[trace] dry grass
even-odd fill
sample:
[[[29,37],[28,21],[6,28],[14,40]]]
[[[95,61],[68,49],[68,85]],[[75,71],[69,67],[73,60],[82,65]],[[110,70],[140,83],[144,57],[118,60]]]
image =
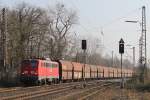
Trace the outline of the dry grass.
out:
[[[135,90],[129,90],[125,89],[121,90],[120,88],[111,87],[113,88],[111,88],[108,90],[107,90],[102,93],[100,93],[96,95],[89,99],[92,100],[150,100],[150,93],[148,92],[138,92]]]

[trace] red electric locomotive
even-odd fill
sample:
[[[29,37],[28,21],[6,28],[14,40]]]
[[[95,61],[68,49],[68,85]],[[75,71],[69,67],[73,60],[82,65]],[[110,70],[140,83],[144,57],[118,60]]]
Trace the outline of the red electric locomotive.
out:
[[[30,59],[26,59],[28,60],[23,60],[21,66],[21,73],[20,78],[21,82],[26,83],[36,83],[38,84],[46,82],[50,82],[55,81],[59,79],[59,66],[57,62],[55,62],[48,60],[31,59]]]

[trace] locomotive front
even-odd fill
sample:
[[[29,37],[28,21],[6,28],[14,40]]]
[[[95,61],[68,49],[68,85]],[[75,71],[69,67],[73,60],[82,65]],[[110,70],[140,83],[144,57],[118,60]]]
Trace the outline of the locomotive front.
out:
[[[36,83],[34,82],[38,81],[38,60],[32,59],[30,60],[23,60],[21,64],[21,70],[20,81],[24,83]]]

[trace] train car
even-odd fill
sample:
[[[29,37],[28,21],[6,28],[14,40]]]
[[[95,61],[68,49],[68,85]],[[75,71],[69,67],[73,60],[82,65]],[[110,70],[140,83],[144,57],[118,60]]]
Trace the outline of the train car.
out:
[[[133,71],[129,69],[124,69],[125,73],[124,77],[125,76],[126,77],[132,77],[132,75]]]
[[[113,68],[114,72],[114,78],[118,78],[118,69],[117,68]]]
[[[104,70],[102,66],[97,66],[98,72],[98,78],[101,79],[104,77]]]
[[[83,73],[84,75],[83,71],[84,69],[83,68],[83,64],[75,62],[66,61],[62,60],[59,60],[59,64],[60,68],[59,66],[60,70],[60,81],[65,81],[63,82],[69,81],[73,81],[82,80],[83,78]]]
[[[91,66],[87,64],[85,64],[85,78],[89,80],[91,77]],[[83,66],[84,68],[84,63]]]
[[[93,65],[91,65],[91,77],[92,79],[96,79],[97,77],[97,66]]]
[[[108,69],[108,76],[110,79],[114,77],[114,68],[110,67]]]
[[[92,68],[90,65],[86,64],[85,65],[85,72],[84,69],[84,64],[79,63],[75,62],[65,61],[61,60],[59,61],[60,69],[61,69],[60,72],[61,72],[60,75],[62,81],[72,81],[70,80],[75,81],[83,80],[84,79],[84,75],[85,75],[85,79],[90,79],[92,76],[93,75],[97,74],[95,73],[96,74],[92,73],[92,70],[96,68],[94,67]]]
[[[47,82],[55,81],[59,79],[59,66],[57,62],[53,62],[49,60],[45,60],[33,59],[26,59],[28,60],[23,60],[21,66],[21,70],[20,81],[24,83],[34,83],[38,84],[42,83]]]
[[[103,67],[104,73],[104,77],[102,78],[106,79],[109,78],[109,68],[104,66]]]
[[[73,73],[72,75],[73,71],[73,64],[71,62],[67,61],[60,60],[58,63],[59,63],[59,69],[60,67],[59,72],[60,79],[58,80],[63,81],[68,81],[72,80]]]
[[[74,81],[78,81],[82,79],[83,77],[83,64],[75,62],[72,62],[74,70],[74,78],[73,76]]]
[[[134,74],[133,70],[129,69],[128,70],[128,77],[132,77]]]

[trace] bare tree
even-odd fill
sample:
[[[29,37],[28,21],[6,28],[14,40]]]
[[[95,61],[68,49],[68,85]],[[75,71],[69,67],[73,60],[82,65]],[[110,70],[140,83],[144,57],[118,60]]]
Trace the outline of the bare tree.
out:
[[[42,45],[41,41],[44,37],[47,30],[46,27],[47,29],[48,22],[43,19],[45,15],[46,12],[40,8],[35,8],[23,3],[23,4],[18,5],[16,9],[9,10],[8,17],[8,42],[9,62],[10,64],[14,64],[16,66],[17,62],[19,64],[22,59],[30,57],[34,55],[36,56],[36,53],[34,53],[35,49],[40,48],[41,44]],[[38,53],[37,54],[38,56]]]
[[[49,16],[50,20],[49,27],[49,37],[50,35],[49,40],[50,46],[51,47],[47,48],[51,50],[49,56],[53,59],[61,59],[66,49],[64,48],[66,48],[68,44],[68,40],[67,38],[73,25],[76,24],[77,20],[77,16],[75,11],[70,10],[70,11],[66,9],[64,5],[61,4],[57,4],[56,7],[56,9],[50,9],[49,14],[50,12]]]

